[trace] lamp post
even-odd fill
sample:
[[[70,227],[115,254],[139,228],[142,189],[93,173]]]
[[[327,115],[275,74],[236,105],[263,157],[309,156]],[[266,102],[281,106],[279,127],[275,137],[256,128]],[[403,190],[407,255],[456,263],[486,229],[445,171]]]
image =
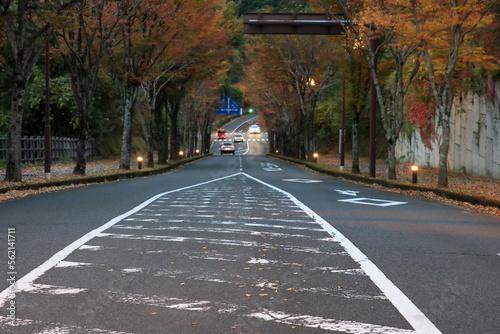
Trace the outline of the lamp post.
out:
[[[343,78],[342,99],[342,121],[340,136],[340,171],[344,171],[345,161],[345,74],[343,74]]]
[[[137,157],[138,167],[139,170],[142,170],[142,166],[143,158],[144,157],[141,156]]]
[[[47,36],[46,42],[45,63],[45,88],[46,92],[45,101],[45,116],[44,139],[44,165],[45,177],[46,181],[50,181],[51,177],[51,162],[52,158],[51,151],[51,136],[50,113],[50,74],[49,51],[49,41]]]
[[[418,172],[419,167],[417,165],[413,165],[411,166],[412,174],[412,184],[417,184]]]

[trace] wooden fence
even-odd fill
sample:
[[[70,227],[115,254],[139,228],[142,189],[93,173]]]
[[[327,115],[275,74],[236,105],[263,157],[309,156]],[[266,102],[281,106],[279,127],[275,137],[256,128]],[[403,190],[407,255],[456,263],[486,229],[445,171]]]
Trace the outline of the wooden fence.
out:
[[[45,156],[44,152],[45,140],[43,136],[39,136],[35,137],[23,137],[21,142],[22,152],[22,162],[30,162],[44,160]],[[77,138],[56,137],[52,137],[51,142],[51,150],[52,160],[57,160],[63,158],[76,158],[78,142]],[[89,140],[87,145],[86,156],[94,156],[98,154],[97,145],[97,140]],[[7,137],[0,137],[0,160],[6,160]]]

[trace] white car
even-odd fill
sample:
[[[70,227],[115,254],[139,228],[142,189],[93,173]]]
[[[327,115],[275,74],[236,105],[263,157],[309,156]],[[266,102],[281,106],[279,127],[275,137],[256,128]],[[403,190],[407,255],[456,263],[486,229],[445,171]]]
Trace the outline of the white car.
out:
[[[244,136],[241,134],[235,134],[233,140],[235,143],[238,142],[244,142]]]
[[[254,124],[249,127],[249,134],[260,134],[261,132],[260,127],[258,125]]]

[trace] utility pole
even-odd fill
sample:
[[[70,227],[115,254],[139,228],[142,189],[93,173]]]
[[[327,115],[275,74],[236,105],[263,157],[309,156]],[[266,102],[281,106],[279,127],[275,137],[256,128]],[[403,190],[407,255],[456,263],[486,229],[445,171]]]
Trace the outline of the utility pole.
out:
[[[46,92],[45,101],[45,117],[44,140],[44,157],[45,177],[46,181],[50,181],[51,177],[51,162],[52,158],[51,151],[51,137],[50,114],[50,66],[49,57],[50,59],[49,50],[49,38],[47,37],[46,41],[45,74],[45,94]]]

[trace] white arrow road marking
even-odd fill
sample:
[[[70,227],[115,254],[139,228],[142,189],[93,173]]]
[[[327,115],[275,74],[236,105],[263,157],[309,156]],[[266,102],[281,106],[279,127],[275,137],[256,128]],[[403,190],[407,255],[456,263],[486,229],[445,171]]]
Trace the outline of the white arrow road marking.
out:
[[[312,183],[319,183],[324,182],[320,180],[304,179],[283,179],[283,181],[291,182],[302,183],[307,183],[305,184]]]
[[[356,195],[360,192],[358,191],[342,190],[334,190],[340,194],[344,195],[353,196],[358,196]]]
[[[356,198],[354,199],[348,199],[338,200],[341,202],[346,202],[350,203],[368,205],[385,207],[390,206],[406,204],[408,203],[406,202],[393,201],[376,199],[364,198]]]

